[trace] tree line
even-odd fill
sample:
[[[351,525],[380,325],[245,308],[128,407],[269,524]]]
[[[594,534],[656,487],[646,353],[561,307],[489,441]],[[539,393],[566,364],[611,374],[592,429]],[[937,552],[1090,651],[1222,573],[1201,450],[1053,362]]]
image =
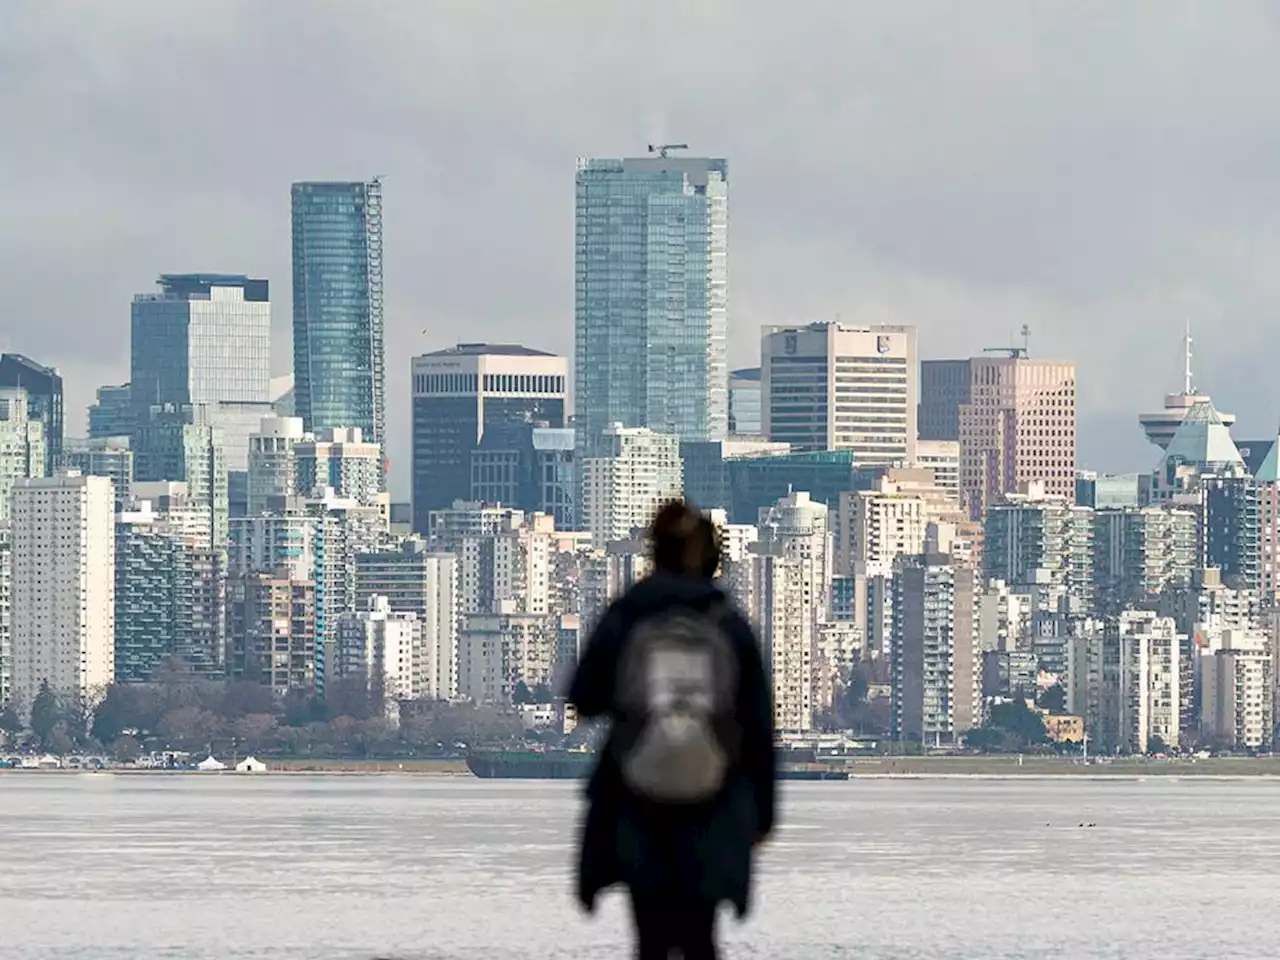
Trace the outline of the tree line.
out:
[[[526,738],[515,709],[425,700],[393,704],[390,712],[380,689],[362,676],[346,676],[328,682],[323,695],[296,689],[281,697],[262,684],[242,680],[214,681],[198,677],[182,661],[172,660],[157,669],[148,683],[114,683],[90,697],[68,696],[43,685],[31,704],[30,719],[24,726],[20,706],[12,702],[0,711],[0,730],[11,749],[32,749],[55,754],[96,753],[127,761],[147,753],[175,750],[196,754],[230,754],[322,759],[359,758],[390,759],[449,755],[466,748],[511,744]],[[520,692],[532,702],[533,690]]]

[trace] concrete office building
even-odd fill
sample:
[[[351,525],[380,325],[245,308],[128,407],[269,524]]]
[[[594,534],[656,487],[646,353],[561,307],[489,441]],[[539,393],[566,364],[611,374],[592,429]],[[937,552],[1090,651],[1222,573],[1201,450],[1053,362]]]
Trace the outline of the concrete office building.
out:
[[[377,178],[363,182],[296,182],[291,187],[292,249],[294,411],[311,434],[329,428],[359,428],[367,441],[384,444],[386,411],[383,294],[383,209],[381,183]]]
[[[40,364],[20,354],[0,353],[0,388],[25,390],[27,397],[27,411],[30,418],[39,422],[42,430],[45,457],[42,470],[30,476],[53,476],[61,454],[64,436],[64,416],[63,383],[57,369]]]
[[[965,360],[925,361],[921,366],[921,412],[927,422],[921,436],[930,440],[959,440],[961,448],[960,482],[972,519],[981,519],[988,507],[1006,493],[1014,493],[1025,483],[1041,481],[1047,493],[1073,500],[1075,493],[1076,459],[1076,376],[1074,363],[1028,358],[1023,350],[1013,349],[1008,356],[984,356]]]
[[[609,424],[647,428],[685,440],[721,440],[728,432],[727,306],[728,300],[728,171],[725,159],[670,156],[664,147],[648,158],[579,160],[576,178],[575,227],[575,411],[584,456],[597,456]]]
[[[416,531],[426,534],[429,511],[448,507],[456,500],[472,499],[473,454],[482,447],[488,451],[509,451],[517,460],[531,425],[564,429],[568,365],[567,359],[514,344],[465,343],[414,358],[412,369],[413,405],[413,499]]]
[[[662,504],[683,495],[683,468],[679,453],[679,438],[673,435],[656,433],[644,427],[630,427],[614,424],[605,429],[597,448],[601,455],[583,460],[583,509],[585,525],[597,546],[603,546],[611,541],[627,539],[650,524]]]
[[[789,443],[793,452],[836,450],[851,450],[858,466],[912,463],[916,457],[918,402],[917,328],[906,326],[847,327],[838,323],[820,322],[803,326],[765,327],[762,342],[762,428],[770,440]]]
[[[10,507],[10,493],[20,479],[46,476],[46,447],[43,423],[30,417],[29,398],[25,388],[1,387],[0,392],[0,522],[8,518]]]
[[[19,480],[12,491],[12,594],[11,609],[13,690],[28,710],[44,681],[55,691],[74,697],[98,692],[114,680],[114,588],[115,584],[114,495],[109,479],[69,474],[57,477]]]

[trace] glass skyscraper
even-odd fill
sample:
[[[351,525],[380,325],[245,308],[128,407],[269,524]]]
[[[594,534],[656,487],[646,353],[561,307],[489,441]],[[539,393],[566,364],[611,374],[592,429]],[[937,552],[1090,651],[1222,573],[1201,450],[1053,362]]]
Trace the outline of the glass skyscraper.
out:
[[[210,421],[221,427],[229,470],[247,470],[248,438],[264,416],[270,416],[270,309],[268,281],[239,275],[207,274],[166,274],[159,277],[157,293],[136,295],[132,307],[131,336],[131,382],[128,395],[133,417],[131,434],[135,436],[147,426],[153,408],[182,408],[192,405],[206,406]]]
[[[27,392],[28,415],[42,423],[44,428],[45,476],[52,476],[62,450],[64,437],[63,388],[62,380],[56,368],[47,367],[19,354],[0,354],[0,388],[21,388]]]
[[[305,182],[292,185],[292,249],[295,412],[310,433],[333,428],[358,427],[367,441],[385,443],[385,388],[382,248],[382,204],[380,180],[366,182]]]
[[[722,440],[728,429],[727,366],[727,162],[721,159],[656,156],[647,158],[579,160],[576,181],[575,324],[575,413],[580,442],[589,454],[599,446],[604,428],[611,423],[645,427],[686,440]]]

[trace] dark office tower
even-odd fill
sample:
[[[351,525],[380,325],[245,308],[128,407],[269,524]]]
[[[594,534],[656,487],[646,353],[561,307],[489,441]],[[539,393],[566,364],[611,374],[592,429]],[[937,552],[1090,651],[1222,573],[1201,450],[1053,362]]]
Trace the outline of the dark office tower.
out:
[[[960,408],[971,401],[971,370],[969,360],[922,360],[920,367],[920,407],[918,420],[919,438],[923,440],[958,441],[960,437]]]
[[[55,368],[43,366],[22,355],[6,353],[0,356],[0,387],[17,387],[25,389],[28,395],[28,415],[30,419],[41,421],[44,427],[45,449],[45,476],[53,476],[62,451],[64,431],[63,394],[62,379]]]
[[[333,428],[360,428],[364,440],[385,444],[385,386],[381,183],[376,179],[366,182],[305,182],[292,185],[292,251],[295,414],[303,419],[306,430],[314,433]]]
[[[97,402],[89,407],[89,431],[88,435],[90,439],[101,439],[132,435],[133,421],[130,384],[120,385],[105,385],[98,388],[96,392]]]
[[[522,449],[529,440],[527,430],[533,423],[563,429],[568,359],[517,345],[467,343],[414,358],[412,369],[413,405],[413,495],[414,529],[426,534],[428,511],[447,508],[456,500],[470,500],[473,480],[472,453],[483,445],[487,451]],[[482,488],[492,479],[482,471],[475,479]],[[490,458],[483,469],[499,470],[502,466]]]

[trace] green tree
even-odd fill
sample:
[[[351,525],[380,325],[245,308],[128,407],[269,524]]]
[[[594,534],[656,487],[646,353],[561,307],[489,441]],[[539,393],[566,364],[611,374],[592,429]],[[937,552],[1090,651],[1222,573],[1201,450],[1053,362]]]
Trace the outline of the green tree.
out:
[[[1154,734],[1148,737],[1147,748],[1147,754],[1152,756],[1169,753],[1170,749],[1165,740],[1159,735]]]
[[[117,738],[111,745],[111,754],[119,762],[134,762],[141,756],[142,749],[136,738],[128,735],[124,735]]]
[[[1059,683],[1047,688],[1041,693],[1038,699],[1038,705],[1052,714],[1061,714],[1066,712],[1066,689]]]
[[[544,683],[539,683],[532,689],[531,693],[534,703],[543,704],[551,703],[555,700],[550,687]]]
[[[46,680],[42,680],[39,690],[32,703],[30,727],[41,750],[50,749],[51,738],[61,718],[59,701]]]
[[[530,704],[535,702],[533,693],[523,679],[517,682],[512,694],[512,703],[518,706]]]
[[[9,736],[14,736],[22,732],[24,728],[19,712],[15,704],[10,701],[0,711],[0,732]]]

